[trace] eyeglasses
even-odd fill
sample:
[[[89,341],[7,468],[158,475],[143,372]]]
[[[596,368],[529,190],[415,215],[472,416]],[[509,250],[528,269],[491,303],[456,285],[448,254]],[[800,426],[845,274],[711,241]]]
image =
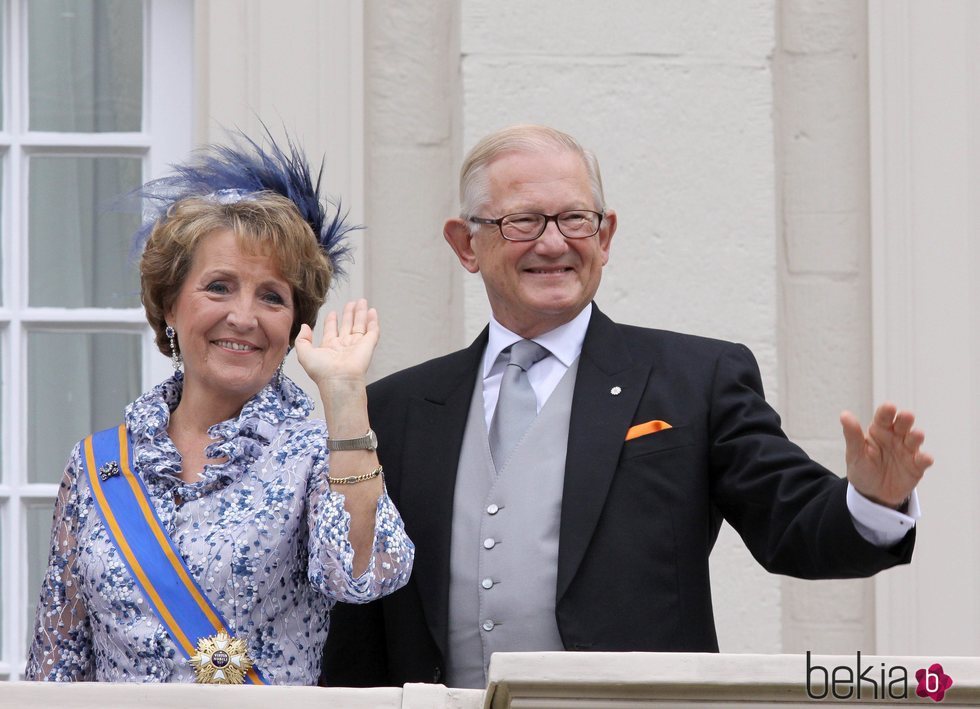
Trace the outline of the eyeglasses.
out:
[[[509,241],[532,241],[540,237],[546,229],[548,222],[554,221],[560,233],[565,237],[571,239],[579,239],[593,236],[598,233],[604,214],[588,210],[571,210],[552,215],[537,213],[518,213],[506,215],[497,219],[491,219],[469,216],[468,221],[479,224],[497,226],[503,238]]]

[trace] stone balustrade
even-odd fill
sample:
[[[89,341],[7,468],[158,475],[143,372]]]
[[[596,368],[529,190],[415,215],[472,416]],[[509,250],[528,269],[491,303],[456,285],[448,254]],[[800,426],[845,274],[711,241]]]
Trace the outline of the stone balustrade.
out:
[[[947,676],[953,681],[942,700],[942,706],[980,706],[980,657],[913,657],[859,656],[660,653],[575,653],[501,653],[492,658],[487,689],[454,689],[439,685],[410,684],[400,688],[228,687],[177,685],[7,683],[0,685],[0,708],[55,707],[62,709],[104,709],[108,707],[138,707],[142,709],[172,709],[177,706],[198,709],[296,709],[334,707],[349,709],[591,709],[727,706],[815,707],[822,702],[886,705],[905,702],[933,705],[933,700],[916,696],[920,669],[931,673],[926,679],[933,689]]]

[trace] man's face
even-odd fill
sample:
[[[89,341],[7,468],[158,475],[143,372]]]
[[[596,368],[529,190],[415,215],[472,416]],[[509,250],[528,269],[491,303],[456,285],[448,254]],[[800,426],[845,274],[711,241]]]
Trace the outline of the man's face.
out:
[[[538,240],[514,243],[503,239],[498,228],[492,225],[481,226],[471,238],[466,223],[458,219],[448,220],[444,234],[465,268],[481,274],[494,315],[501,324],[524,337],[534,337],[570,321],[593,299],[599,285],[602,268],[608,260],[611,240],[616,228],[616,214],[608,209],[597,235],[582,239],[565,239],[552,220]],[[522,212],[550,214],[579,209],[597,210],[584,161],[571,151],[543,150],[532,152],[509,152],[495,159],[487,166],[489,201],[477,216],[492,218]]]

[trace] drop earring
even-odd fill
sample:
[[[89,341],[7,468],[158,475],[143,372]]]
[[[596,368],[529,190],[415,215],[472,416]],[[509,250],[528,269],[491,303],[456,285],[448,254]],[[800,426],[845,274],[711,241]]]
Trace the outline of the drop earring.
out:
[[[277,389],[281,387],[283,374],[284,365],[287,357],[290,352],[292,348],[288,346],[286,352],[283,359],[278,366],[274,377],[275,385]]]
[[[167,325],[165,329],[165,334],[169,340],[169,343],[171,351],[171,361],[174,371],[181,371],[182,365],[182,358],[177,348],[176,339],[176,332],[172,326]]]

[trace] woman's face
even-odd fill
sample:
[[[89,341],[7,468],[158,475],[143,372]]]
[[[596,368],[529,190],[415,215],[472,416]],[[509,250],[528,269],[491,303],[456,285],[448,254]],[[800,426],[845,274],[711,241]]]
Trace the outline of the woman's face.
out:
[[[226,229],[213,232],[202,239],[196,248],[189,271],[172,306],[166,314],[167,323],[176,329],[180,351],[184,361],[185,393],[205,394],[218,407],[234,406],[237,410],[269,382],[286,353],[294,317],[292,290],[268,255],[243,253],[234,232]]]

